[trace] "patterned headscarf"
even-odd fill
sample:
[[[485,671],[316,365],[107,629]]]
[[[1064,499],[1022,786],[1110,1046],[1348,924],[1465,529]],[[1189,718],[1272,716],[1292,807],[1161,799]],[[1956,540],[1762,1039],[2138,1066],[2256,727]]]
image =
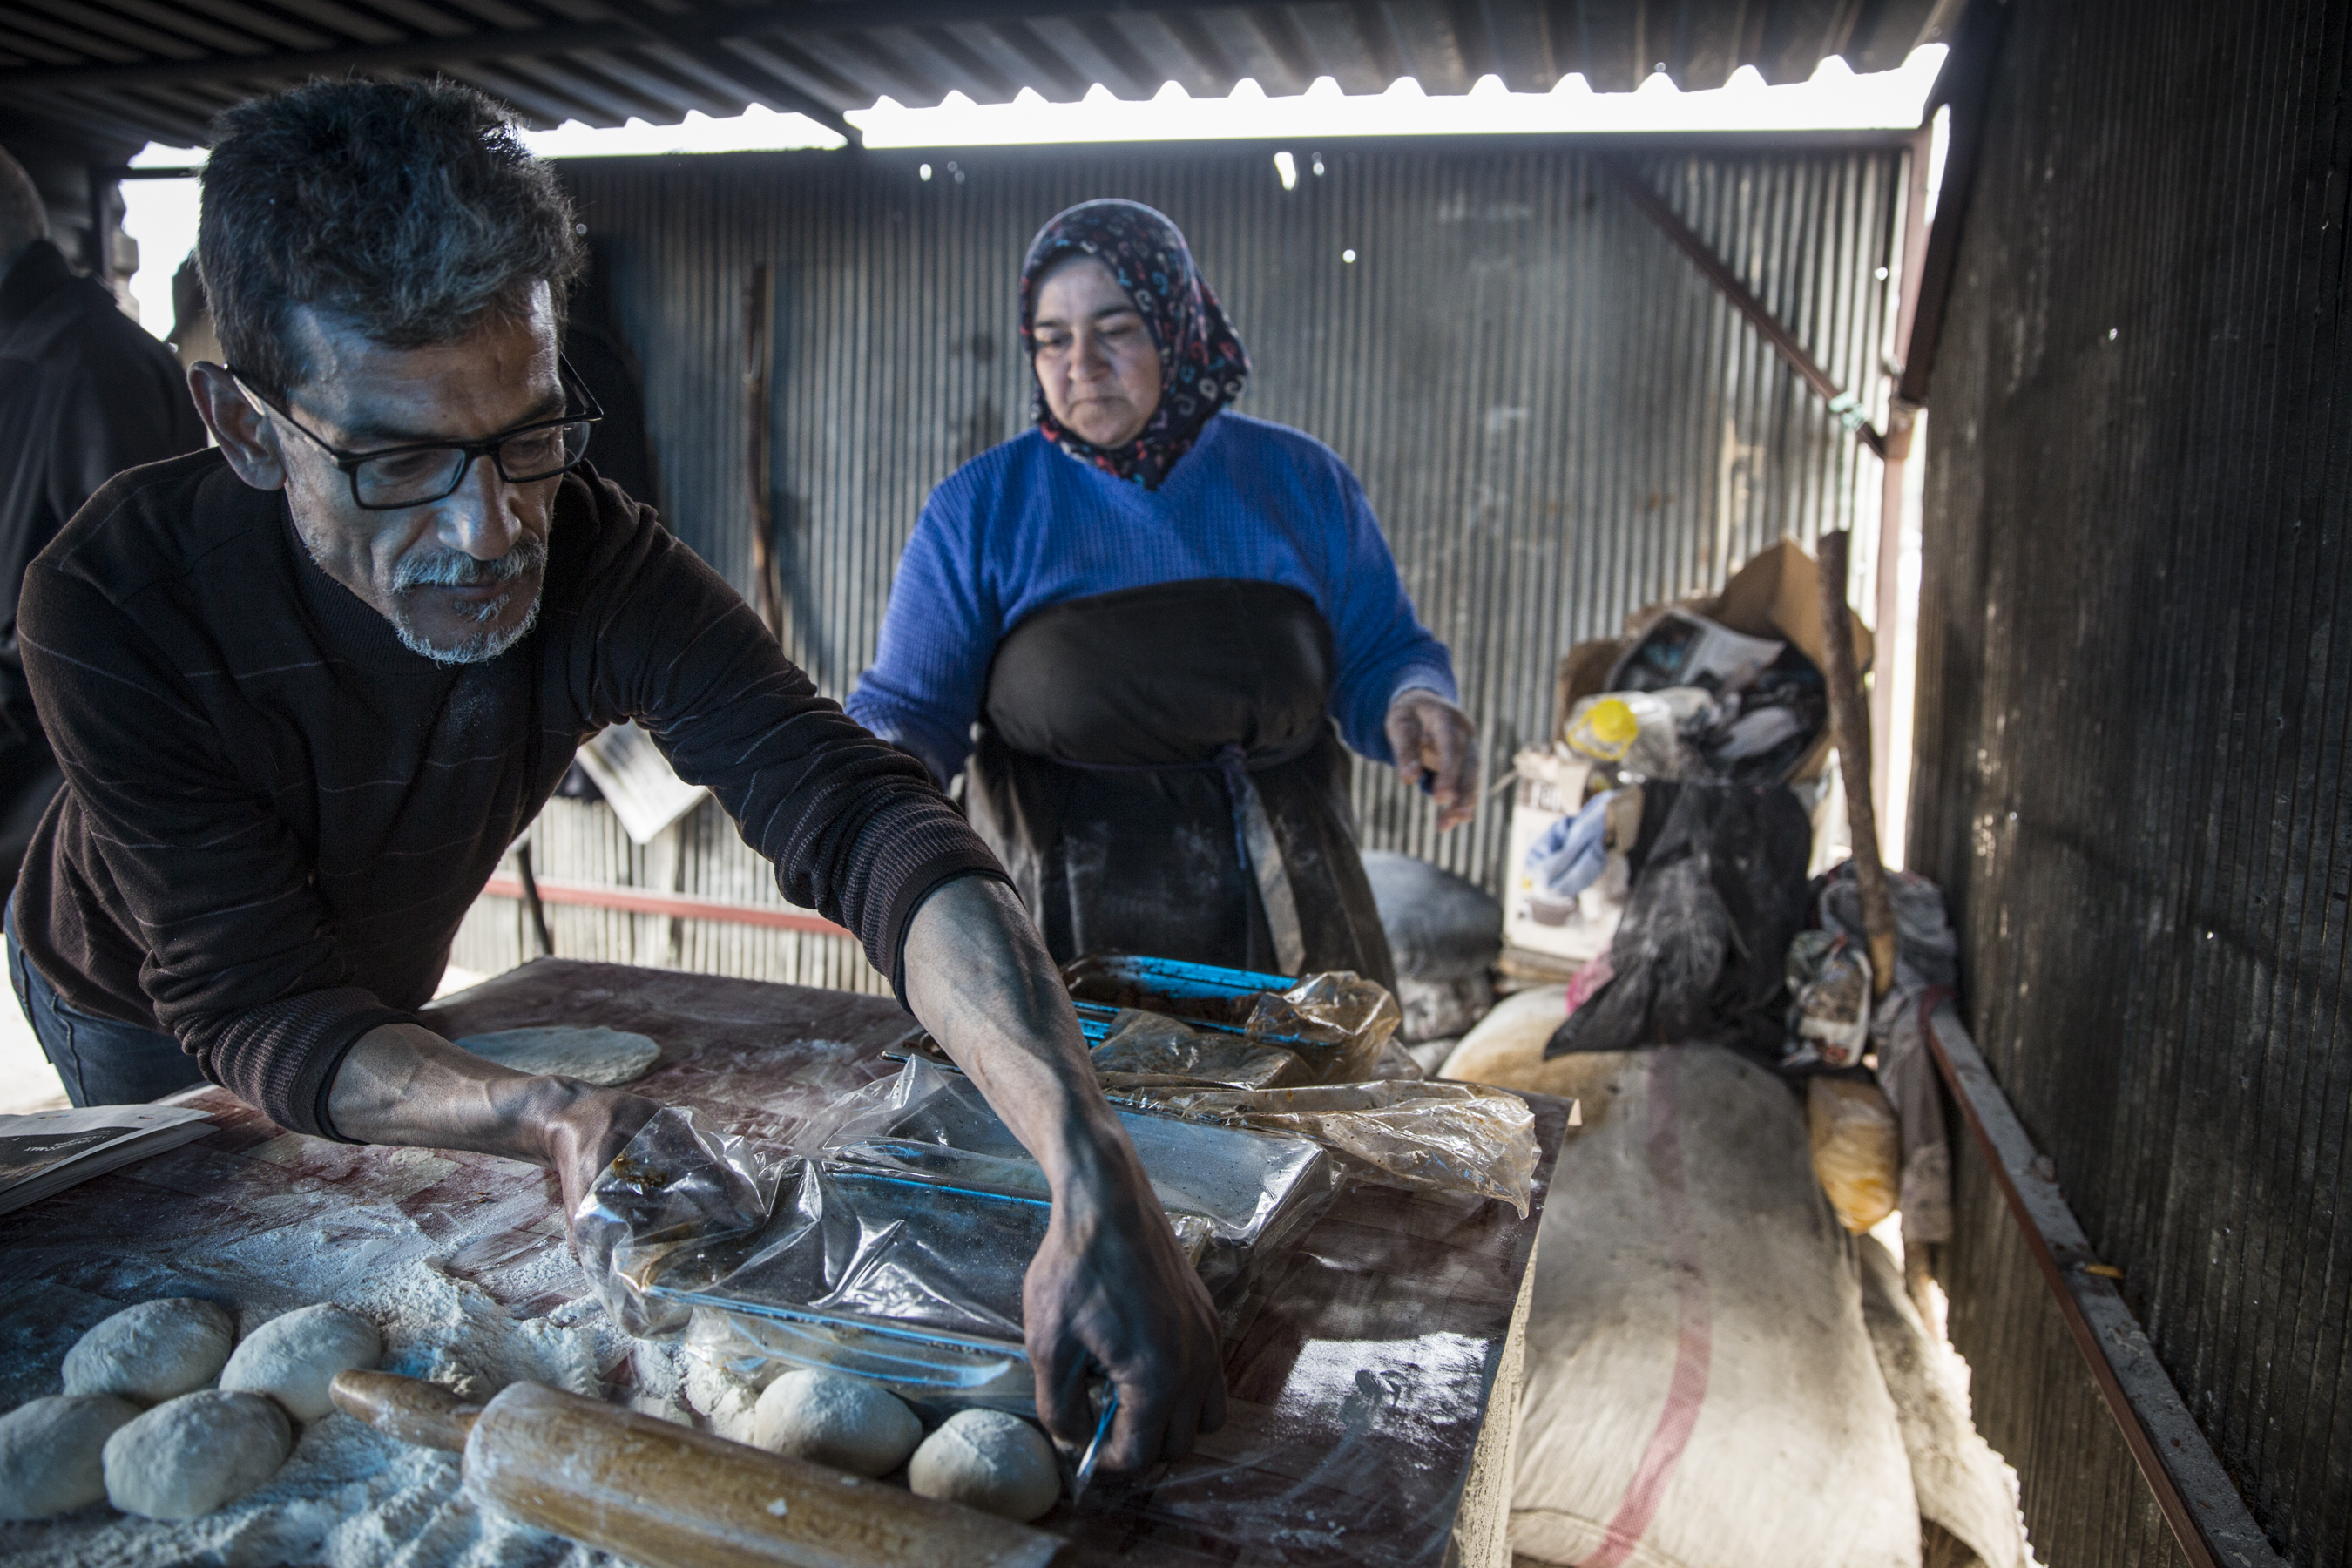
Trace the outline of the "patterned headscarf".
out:
[[[1066,452],[1118,478],[1155,490],[1196,440],[1209,418],[1241,392],[1250,369],[1248,357],[1210,287],[1200,277],[1183,236],[1171,220],[1151,207],[1129,200],[1105,199],[1079,204],[1054,217],[1033,240],[1024,263],[1020,286],[1020,331],[1024,349],[1034,358],[1034,320],[1039,279],[1053,264],[1072,254],[1090,255],[1105,264],[1138,310],[1160,353],[1162,375],[1160,403],[1136,438],[1116,449],[1097,447],[1055,422],[1039,384],[1033,391],[1035,421],[1043,434]]]

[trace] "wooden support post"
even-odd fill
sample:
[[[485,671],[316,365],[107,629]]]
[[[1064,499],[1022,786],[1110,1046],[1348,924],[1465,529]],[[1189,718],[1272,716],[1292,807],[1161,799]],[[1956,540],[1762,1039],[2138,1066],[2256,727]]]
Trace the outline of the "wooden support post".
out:
[[[1873,799],[1868,710],[1861,688],[1847,595],[1850,534],[1839,530],[1820,540],[1819,575],[1824,644],[1829,668],[1823,671],[1847,805],[1852,847],[1875,994],[1883,998],[1893,985],[1896,947],[1895,918],[1879,845]]]
[[[531,844],[527,837],[514,845],[514,856],[520,896],[537,947],[538,956],[553,956],[554,949],[533,868]]]

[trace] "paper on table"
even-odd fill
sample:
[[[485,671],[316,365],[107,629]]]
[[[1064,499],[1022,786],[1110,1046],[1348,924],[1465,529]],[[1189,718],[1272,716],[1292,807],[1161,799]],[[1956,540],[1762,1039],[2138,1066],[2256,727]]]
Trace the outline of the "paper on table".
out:
[[[42,1111],[0,1118],[0,1214],[7,1213],[132,1161],[191,1142],[213,1130],[214,1122],[201,1110],[168,1105],[121,1105]]]

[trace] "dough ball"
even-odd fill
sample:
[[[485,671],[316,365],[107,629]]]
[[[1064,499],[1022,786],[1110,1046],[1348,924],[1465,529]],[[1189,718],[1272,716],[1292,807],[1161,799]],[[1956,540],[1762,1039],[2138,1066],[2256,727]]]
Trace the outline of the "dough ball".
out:
[[[467,1052],[524,1073],[568,1077],[601,1086],[617,1086],[642,1077],[660,1060],[660,1046],[647,1036],[600,1026],[552,1026],[513,1029],[464,1037],[452,1042]]]
[[[974,1409],[958,1413],[921,1443],[909,1464],[909,1489],[919,1495],[961,1504],[1024,1523],[1050,1510],[1062,1493],[1054,1451],[1041,1433],[1025,1420],[1000,1411]]]
[[[333,1409],[328,1388],[335,1373],[347,1369],[374,1369],[383,1352],[382,1338],[373,1324],[332,1304],[319,1304],[282,1315],[258,1328],[236,1348],[220,1377],[221,1389],[271,1396],[298,1421],[315,1421]]]
[[[878,1386],[860,1379],[816,1369],[797,1369],[778,1378],[761,1393],[753,1409],[752,1442],[766,1449],[862,1476],[878,1477],[898,1468],[922,1439],[921,1423],[908,1405]]]
[[[69,1395],[37,1398],[0,1418],[0,1520],[41,1519],[97,1501],[107,1496],[100,1454],[110,1435],[140,1414],[137,1405],[114,1395]]]
[[[228,1358],[236,1330],[228,1312],[210,1302],[193,1299],[165,1299],[141,1303],[111,1316],[89,1331],[68,1352],[63,1365],[64,1391],[68,1395],[113,1394],[147,1405],[169,1399],[211,1384]]]
[[[106,1495],[118,1510],[158,1520],[184,1521],[206,1514],[262,1485],[276,1473],[292,1449],[292,1430],[286,1414],[273,1401],[254,1394],[207,1390],[180,1396],[138,1416],[108,1437],[102,1451]]]

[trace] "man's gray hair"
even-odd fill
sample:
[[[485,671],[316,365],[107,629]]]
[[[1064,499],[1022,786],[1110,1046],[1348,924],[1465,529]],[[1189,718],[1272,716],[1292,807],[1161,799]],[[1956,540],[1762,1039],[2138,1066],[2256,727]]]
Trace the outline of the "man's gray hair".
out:
[[[4,150],[0,150],[0,272],[5,272],[34,241],[48,237],[49,231],[46,207],[33,181],[20,164]]]
[[[547,283],[555,310],[583,258],[572,206],[549,166],[529,154],[501,108],[476,89],[446,82],[320,80],[228,109],[216,121],[215,145],[203,174],[197,263],[228,361],[275,395],[302,384],[310,375],[304,342],[292,331],[294,308],[308,307],[387,347],[406,348],[461,340],[489,318],[527,319],[537,283]]]

